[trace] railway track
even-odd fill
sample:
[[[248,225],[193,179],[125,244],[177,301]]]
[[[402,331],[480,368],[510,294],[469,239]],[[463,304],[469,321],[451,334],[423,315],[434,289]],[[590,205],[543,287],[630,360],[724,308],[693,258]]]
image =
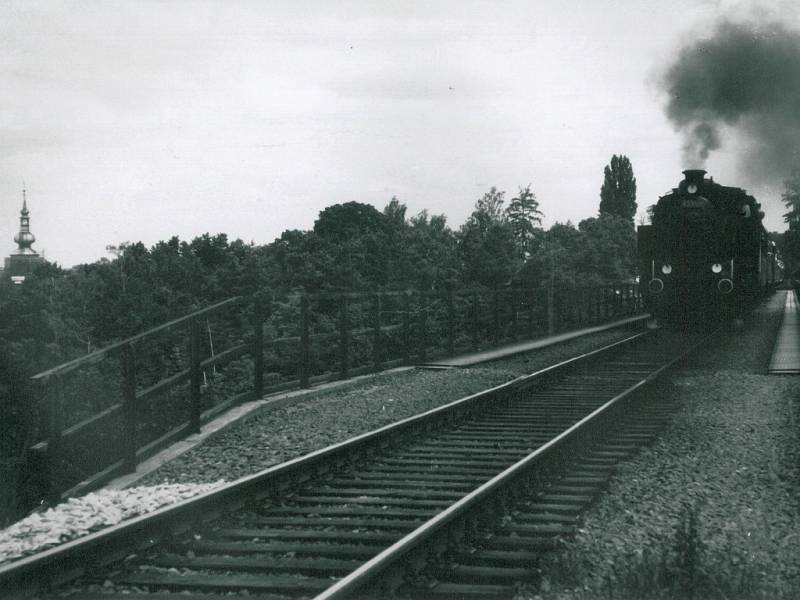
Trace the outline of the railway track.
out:
[[[575,527],[577,515],[599,490],[617,462],[655,434],[660,406],[637,417],[629,410],[633,396],[700,341],[662,333],[636,335],[624,341],[267,470],[204,495],[0,569],[0,586],[22,596],[35,587],[39,597],[114,598],[213,598],[240,594],[270,600],[301,598],[384,597],[392,593],[415,597],[462,597],[466,594],[508,594],[516,582],[532,579],[538,558]],[[615,431],[621,419],[630,422],[625,430]]]

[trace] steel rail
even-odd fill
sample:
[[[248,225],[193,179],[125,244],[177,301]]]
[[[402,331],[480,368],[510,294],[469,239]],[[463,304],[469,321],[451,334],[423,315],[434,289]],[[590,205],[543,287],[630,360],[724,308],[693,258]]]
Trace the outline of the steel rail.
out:
[[[641,332],[598,349],[571,358],[496,386],[321,449],[242,478],[218,488],[192,498],[30,556],[25,557],[0,567],[0,588],[9,590],[36,589],[49,580],[68,572],[82,572],[95,561],[108,561],[109,557],[127,553],[133,546],[152,545],[159,539],[169,535],[173,529],[182,530],[199,521],[206,520],[251,501],[310,478],[324,466],[349,457],[355,452],[377,445],[387,445],[399,435],[410,432],[415,433],[432,428],[443,418],[456,416],[476,408],[506,392],[537,381],[579,364],[595,359],[651,334],[651,332]]]
[[[694,351],[704,342],[714,335],[715,331],[632,386],[620,393],[552,439],[471,492],[437,515],[387,548],[323,592],[315,596],[313,600],[340,600],[348,598],[386,570],[396,564],[442,531],[455,520],[464,516],[500,489],[512,484],[519,476],[535,467],[538,463],[594,424],[622,401],[651,383]]]

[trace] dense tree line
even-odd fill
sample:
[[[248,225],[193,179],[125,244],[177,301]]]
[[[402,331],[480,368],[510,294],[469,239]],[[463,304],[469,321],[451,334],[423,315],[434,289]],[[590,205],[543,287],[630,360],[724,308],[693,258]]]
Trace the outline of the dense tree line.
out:
[[[175,237],[148,247],[141,243],[126,243],[109,248],[109,258],[67,269],[51,263],[44,264],[20,286],[0,281],[0,373],[14,371],[16,391],[29,375],[223,299],[265,290],[276,299],[292,292],[366,291],[407,289],[422,290],[503,286],[592,285],[630,280],[635,274],[635,231],[630,217],[607,210],[578,224],[558,223],[544,231],[538,201],[530,185],[521,188],[507,201],[505,192],[492,187],[475,202],[473,211],[465,223],[453,230],[444,216],[423,212],[409,217],[405,204],[393,197],[381,211],[368,204],[352,202],[325,207],[310,230],[288,230],[270,244],[256,245],[228,239],[225,234],[205,234],[186,242]],[[10,396],[8,377],[0,389],[0,400]]]

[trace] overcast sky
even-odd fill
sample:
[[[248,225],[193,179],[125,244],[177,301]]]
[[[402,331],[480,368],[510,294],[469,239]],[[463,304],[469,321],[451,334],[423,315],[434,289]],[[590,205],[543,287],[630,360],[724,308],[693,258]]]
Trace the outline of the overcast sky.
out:
[[[613,153],[628,155],[637,177],[640,213],[680,180],[682,143],[664,115],[665,99],[654,82],[681,43],[708,30],[720,16],[777,15],[791,27],[800,22],[796,1],[765,2],[600,0],[518,1],[269,1],[79,2],[2,0],[0,12],[0,256],[13,251],[24,179],[36,249],[63,266],[100,259],[109,244],[140,240],[149,245],[175,235],[187,240],[206,232],[268,244],[285,229],[309,229],[324,206],[349,201],[369,202],[380,209],[395,195],[415,214],[423,209],[446,214],[451,228],[461,226],[478,198],[493,185],[513,196],[519,186],[533,185],[548,224],[596,215],[604,168]],[[766,208],[768,229],[782,229],[781,183],[752,189],[737,171],[735,142],[711,155],[706,167],[718,182],[750,188]]]

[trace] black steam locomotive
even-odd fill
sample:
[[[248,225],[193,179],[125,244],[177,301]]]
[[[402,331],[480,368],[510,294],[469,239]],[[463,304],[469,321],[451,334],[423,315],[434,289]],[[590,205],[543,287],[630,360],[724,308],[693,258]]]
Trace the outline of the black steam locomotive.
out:
[[[638,246],[640,277],[646,307],[660,323],[676,326],[710,323],[723,319],[736,318],[755,303],[764,291],[775,284],[781,277],[780,263],[773,243],[769,241],[762,223],[763,213],[758,202],[741,188],[722,186],[705,177],[705,170],[686,170],[679,186],[660,198],[654,208],[651,225],[640,226],[638,230]]]

